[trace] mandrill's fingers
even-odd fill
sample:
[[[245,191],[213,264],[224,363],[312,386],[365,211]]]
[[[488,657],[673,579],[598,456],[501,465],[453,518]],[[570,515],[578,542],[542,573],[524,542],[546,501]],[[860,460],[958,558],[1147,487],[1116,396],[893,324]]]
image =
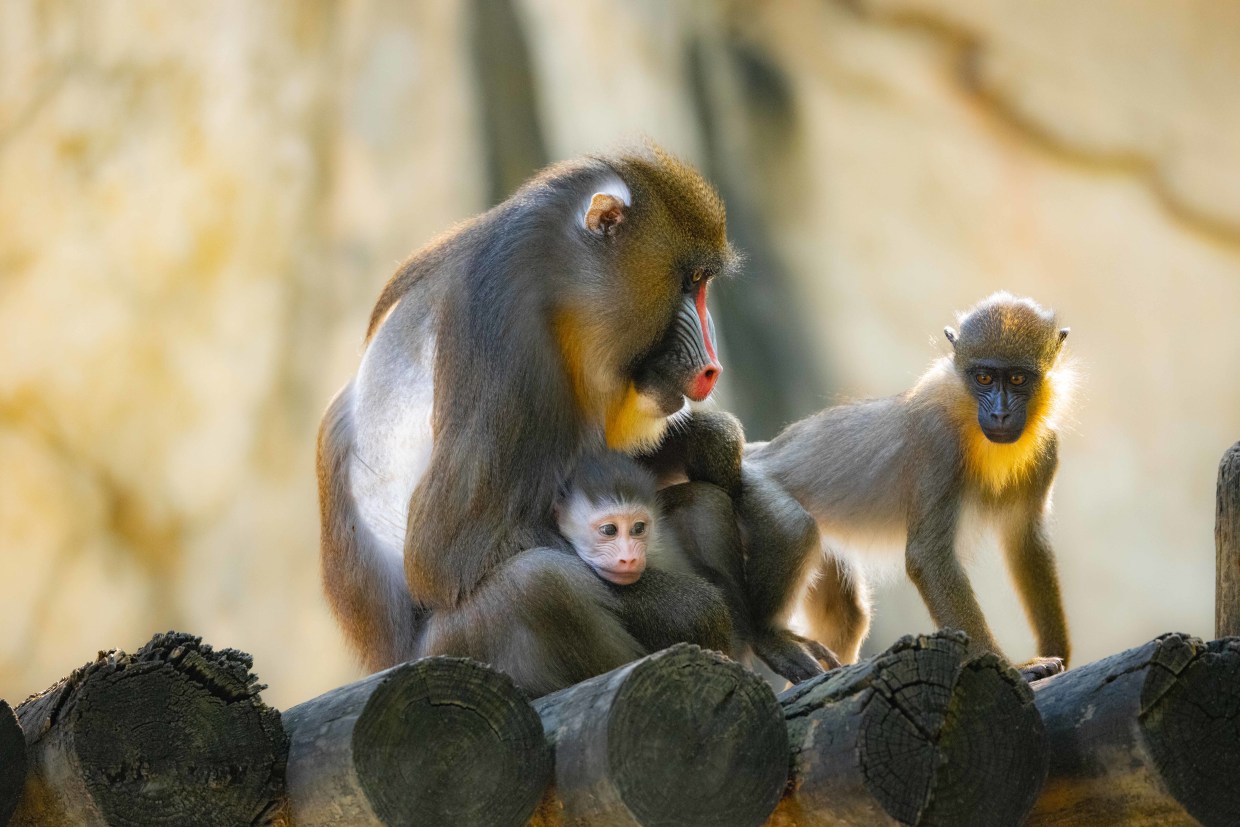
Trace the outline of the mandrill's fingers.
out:
[[[1016,667],[1022,676],[1028,683],[1058,674],[1064,671],[1064,660],[1059,657],[1038,657]]]
[[[804,638],[800,638],[802,644],[815,659],[828,671],[840,667],[842,663],[833,651],[824,645],[815,640]]]
[[[803,638],[788,630],[775,629],[757,636],[752,644],[753,651],[768,667],[785,679],[795,684],[824,673],[824,664],[833,663],[838,666],[838,661],[830,651],[816,642]]]

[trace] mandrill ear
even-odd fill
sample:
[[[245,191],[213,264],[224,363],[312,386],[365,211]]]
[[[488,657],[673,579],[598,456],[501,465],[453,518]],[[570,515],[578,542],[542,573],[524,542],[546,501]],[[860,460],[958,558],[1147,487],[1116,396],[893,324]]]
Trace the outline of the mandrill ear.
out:
[[[957,332],[949,326],[944,328],[944,334],[948,341],[952,344],[953,348],[956,346],[957,340]]]
[[[1058,335],[1058,339],[1057,346],[1062,346],[1063,342],[1067,337],[1070,331],[1070,327],[1064,327],[1059,330]]]
[[[592,197],[586,209],[583,220],[584,227],[592,233],[599,236],[614,235],[616,227],[624,221],[627,207],[626,203],[616,195],[608,192],[596,192]]]

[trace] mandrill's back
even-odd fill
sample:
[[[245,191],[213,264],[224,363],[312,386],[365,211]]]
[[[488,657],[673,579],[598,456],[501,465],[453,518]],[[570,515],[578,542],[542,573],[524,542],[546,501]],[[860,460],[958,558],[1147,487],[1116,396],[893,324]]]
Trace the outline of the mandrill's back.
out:
[[[828,408],[789,426],[769,443],[749,446],[744,460],[767,472],[812,514],[826,533],[838,538],[860,531],[869,536],[903,534],[910,490],[916,482],[916,456],[932,448],[923,439],[911,437],[919,430],[910,427],[909,416],[935,420],[907,407],[907,395],[869,400]],[[950,435],[950,428],[943,427],[944,435]]]

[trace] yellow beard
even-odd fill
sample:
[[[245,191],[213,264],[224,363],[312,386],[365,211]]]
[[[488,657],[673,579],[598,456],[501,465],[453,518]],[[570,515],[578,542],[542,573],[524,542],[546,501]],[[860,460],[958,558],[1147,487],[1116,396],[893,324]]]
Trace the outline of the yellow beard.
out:
[[[629,383],[623,396],[617,403],[608,407],[605,424],[605,436],[608,447],[615,450],[633,453],[654,448],[660,443],[668,426],[668,420],[661,412],[652,409],[651,403],[640,396],[633,385]]]
[[[945,386],[953,388],[954,403],[952,410],[961,438],[965,472],[970,479],[989,495],[998,496],[1012,486],[1023,481],[1036,466],[1052,433],[1058,413],[1066,405],[1072,382],[1072,368],[1063,364],[1045,374],[1045,385],[1030,401],[1025,429],[1018,441],[1007,444],[994,443],[986,438],[977,421],[977,401],[969,394],[959,389],[958,380],[951,371],[950,363],[944,362],[935,372]]]

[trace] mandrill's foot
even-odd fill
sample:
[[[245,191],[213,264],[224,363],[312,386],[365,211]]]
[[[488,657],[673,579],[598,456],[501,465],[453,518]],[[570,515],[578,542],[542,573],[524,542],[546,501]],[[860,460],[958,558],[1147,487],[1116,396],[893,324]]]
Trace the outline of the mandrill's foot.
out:
[[[1037,657],[1016,667],[1026,682],[1031,682],[1059,674],[1065,670],[1064,659],[1059,657]]]
[[[837,656],[828,648],[818,642],[801,636],[787,629],[772,628],[757,634],[751,645],[754,653],[776,673],[794,684],[799,683],[841,665]]]

